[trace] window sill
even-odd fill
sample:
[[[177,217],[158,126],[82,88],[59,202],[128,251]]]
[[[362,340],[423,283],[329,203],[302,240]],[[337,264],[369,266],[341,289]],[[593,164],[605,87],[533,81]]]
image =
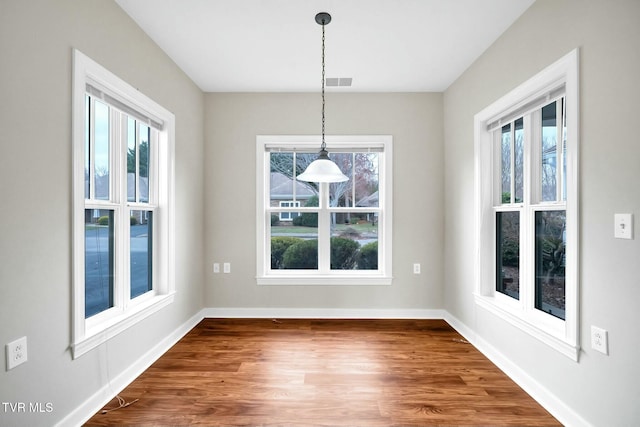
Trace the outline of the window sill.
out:
[[[575,345],[560,337],[536,325],[523,316],[521,311],[512,309],[509,307],[496,301],[496,297],[486,296],[476,294],[475,297],[476,304],[508,322],[522,331],[544,343],[577,363],[580,350],[579,345]]]
[[[335,285],[344,286],[352,285],[363,286],[387,286],[392,284],[393,278],[385,276],[369,276],[371,277],[357,276],[293,276],[288,275],[286,276],[264,276],[256,278],[258,285],[306,286],[331,286]]]
[[[123,312],[119,315],[111,319],[88,331],[84,337],[72,344],[72,357],[75,359],[88,352],[154,313],[173,302],[175,293],[156,296]]]

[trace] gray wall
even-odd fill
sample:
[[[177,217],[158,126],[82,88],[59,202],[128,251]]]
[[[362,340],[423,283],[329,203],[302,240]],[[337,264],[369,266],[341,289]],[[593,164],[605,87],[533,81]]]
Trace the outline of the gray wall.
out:
[[[345,94],[327,93],[326,114],[327,134],[341,135],[368,134],[393,134],[394,153],[393,272],[395,279],[392,286],[256,286],[256,181],[255,170],[256,134],[290,135],[319,134],[322,103],[319,94],[215,94],[205,95],[205,203],[206,273],[205,306],[219,308],[254,308],[437,309],[442,308],[443,248],[443,171],[442,94]],[[215,262],[231,262],[231,274],[213,274],[211,264]],[[413,275],[411,265],[416,262],[422,263],[422,275]]]
[[[637,383],[640,376],[640,335],[635,331],[640,319],[640,234],[637,229],[635,241],[613,239],[613,213],[634,213],[637,226],[640,213],[640,133],[635,125],[640,114],[640,2],[633,0],[598,1],[538,0],[500,39],[467,70],[444,94],[445,136],[445,308],[573,409],[595,426],[631,426],[640,423],[640,388]],[[580,47],[581,100],[580,153],[580,296],[582,353],[577,364],[476,306],[473,299],[474,282],[473,197],[473,118],[476,113],[571,50]],[[601,355],[590,348],[590,325],[596,325],[609,331],[610,356]]]
[[[49,426],[60,420],[193,315],[202,307],[203,259],[203,163],[203,94],[184,74],[135,24],[114,2],[78,0],[1,0],[0,5],[0,346],[0,402],[52,402],[52,413],[9,415],[0,406],[0,425]],[[74,46],[176,114],[176,298],[174,303],[79,359],[72,360],[69,348],[71,337],[71,98],[72,50]],[[4,344],[25,335],[28,339],[28,362],[7,373],[4,368]]]

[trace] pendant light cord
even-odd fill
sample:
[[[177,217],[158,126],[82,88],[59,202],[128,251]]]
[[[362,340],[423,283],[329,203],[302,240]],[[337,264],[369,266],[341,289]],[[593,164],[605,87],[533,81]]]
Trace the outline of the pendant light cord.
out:
[[[322,132],[321,151],[325,149],[326,145],[325,140],[325,23],[323,19],[322,24]]]

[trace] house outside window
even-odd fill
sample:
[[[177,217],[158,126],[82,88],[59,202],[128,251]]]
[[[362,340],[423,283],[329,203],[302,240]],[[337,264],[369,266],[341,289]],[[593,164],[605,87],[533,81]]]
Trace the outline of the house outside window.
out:
[[[258,232],[258,284],[391,284],[391,168],[392,142],[390,136],[358,137],[335,137],[327,138],[331,158],[350,179],[343,183],[310,183],[296,179],[317,156],[319,140],[311,137],[257,136],[258,199],[257,204]]]
[[[283,211],[279,213],[279,221],[292,221],[301,214],[298,212]],[[300,201],[279,201],[279,207],[284,208],[291,208],[300,207]]]
[[[73,134],[73,198],[74,281],[73,286],[73,357],[79,356],[171,302],[174,290],[173,267],[173,148],[174,116],[169,112],[78,51],[74,51]]]
[[[476,268],[477,272],[476,302],[576,361],[578,356],[578,154],[578,108],[577,51],[573,51],[478,114],[475,119],[477,254]]]

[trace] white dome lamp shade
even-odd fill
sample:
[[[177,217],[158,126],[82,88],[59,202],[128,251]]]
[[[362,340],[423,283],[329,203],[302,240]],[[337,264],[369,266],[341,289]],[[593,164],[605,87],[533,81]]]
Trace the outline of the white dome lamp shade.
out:
[[[311,163],[302,174],[298,175],[297,179],[300,180],[310,182],[342,182],[350,180],[346,175],[344,175],[337,165],[332,161],[330,159],[327,151],[323,148],[320,152],[318,158]]]
[[[317,13],[315,18],[316,22],[322,26],[322,142],[320,151],[317,159],[310,164],[303,173],[297,176],[298,180],[310,182],[341,182],[348,181],[349,179],[334,162],[330,160],[326,147],[325,138],[325,27],[331,20],[331,15],[325,12]]]

